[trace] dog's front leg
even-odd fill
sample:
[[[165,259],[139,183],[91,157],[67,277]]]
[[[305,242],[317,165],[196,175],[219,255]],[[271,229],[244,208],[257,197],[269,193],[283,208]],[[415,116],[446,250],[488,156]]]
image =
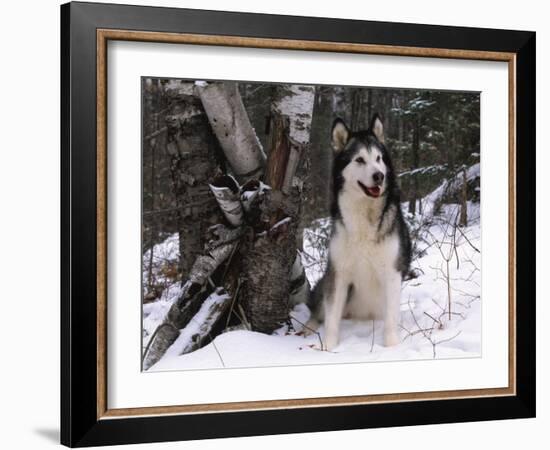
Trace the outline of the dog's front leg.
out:
[[[400,342],[398,330],[398,327],[400,319],[400,305],[401,283],[401,277],[399,273],[395,273],[388,277],[385,288],[386,304],[386,308],[384,320],[384,346],[392,346],[396,345]]]
[[[340,276],[335,275],[331,288],[327,294],[324,302],[325,314],[325,349],[331,351],[338,345],[339,335],[339,329],[345,304],[347,299],[348,289],[348,283]]]

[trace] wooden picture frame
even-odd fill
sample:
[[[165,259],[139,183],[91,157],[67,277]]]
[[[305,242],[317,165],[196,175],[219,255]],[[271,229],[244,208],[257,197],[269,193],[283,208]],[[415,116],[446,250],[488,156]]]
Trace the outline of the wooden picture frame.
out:
[[[535,417],[535,411],[535,164],[535,33],[531,32],[374,22],[85,3],[76,2],[61,6],[61,143],[61,205],[61,442],[67,447],[306,432],[452,422]],[[484,60],[508,62],[509,72],[509,193],[509,241],[502,243],[509,249],[509,383],[507,388],[454,391],[210,404],[198,406],[183,405],[109,410],[107,403],[106,317],[107,230],[106,225],[107,45],[108,40],[116,40],[315,51]]]

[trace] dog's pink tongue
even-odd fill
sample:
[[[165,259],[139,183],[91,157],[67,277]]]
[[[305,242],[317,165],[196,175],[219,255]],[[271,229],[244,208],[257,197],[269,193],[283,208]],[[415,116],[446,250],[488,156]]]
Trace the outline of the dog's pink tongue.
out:
[[[378,187],[371,187],[367,189],[369,193],[369,194],[375,197],[379,196],[380,192],[380,188]]]

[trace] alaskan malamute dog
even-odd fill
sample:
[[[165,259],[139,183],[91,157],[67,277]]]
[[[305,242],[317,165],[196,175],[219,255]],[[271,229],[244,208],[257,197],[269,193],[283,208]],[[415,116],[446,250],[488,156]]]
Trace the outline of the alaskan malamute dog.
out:
[[[340,118],[334,121],[331,134],[334,153],[333,177],[332,218],[332,234],[330,242],[328,267],[322,279],[312,293],[309,303],[312,315],[306,329],[315,329],[323,319],[325,326],[324,347],[330,351],[338,345],[340,321],[343,317],[361,319],[384,319],[384,345],[391,346],[399,343],[400,299],[401,283],[408,271],[411,258],[411,244],[408,230],[402,215],[399,192],[390,156],[385,144],[383,124],[377,113],[367,130],[352,132]]]

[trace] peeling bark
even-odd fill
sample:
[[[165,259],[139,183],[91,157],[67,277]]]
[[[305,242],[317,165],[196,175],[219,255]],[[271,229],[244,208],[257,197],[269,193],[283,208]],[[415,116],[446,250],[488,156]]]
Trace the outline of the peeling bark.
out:
[[[232,226],[241,226],[243,219],[243,207],[240,198],[240,187],[234,178],[228,175],[222,175],[224,176],[217,177],[209,186],[219,206],[227,220]]]
[[[281,190],[284,184],[291,147],[289,140],[289,122],[288,118],[278,113],[271,115],[270,134],[270,150],[264,178],[266,184],[270,186],[273,190]]]

